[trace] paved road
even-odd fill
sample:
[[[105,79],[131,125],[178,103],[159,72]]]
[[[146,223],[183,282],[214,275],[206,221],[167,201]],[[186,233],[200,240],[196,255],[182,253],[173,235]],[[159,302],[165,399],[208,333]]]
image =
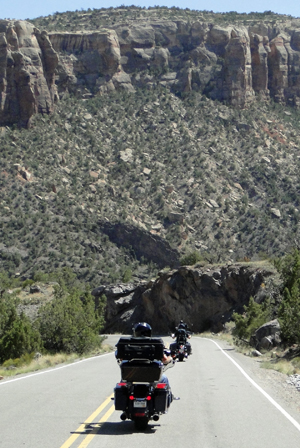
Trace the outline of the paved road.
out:
[[[193,354],[186,362],[178,363],[167,372],[174,394],[182,398],[178,401],[173,402],[168,414],[161,417],[158,422],[150,422],[148,429],[143,432],[137,432],[131,421],[121,422],[119,411],[114,411],[113,403],[110,399],[115,384],[119,379],[119,368],[112,353],[65,366],[0,382],[0,448],[79,448],[88,447],[115,448],[119,446],[126,448],[157,447],[162,445],[177,448],[187,447],[192,448],[280,448],[287,446],[291,448],[300,448],[300,415],[293,410],[281,407],[280,403],[273,400],[268,389],[268,394],[250,377],[241,357],[223,343],[195,337],[191,339]],[[111,337],[112,342],[116,342],[118,337]]]

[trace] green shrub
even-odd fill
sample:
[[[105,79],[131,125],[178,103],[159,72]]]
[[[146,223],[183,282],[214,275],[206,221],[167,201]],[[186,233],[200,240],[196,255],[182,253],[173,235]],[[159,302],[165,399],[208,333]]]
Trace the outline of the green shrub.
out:
[[[99,307],[96,311],[93,297],[88,291],[83,293],[80,289],[75,288],[69,292],[62,286],[58,286],[55,291],[55,298],[51,302],[44,305],[39,311],[38,324],[44,348],[50,352],[83,353],[98,346],[100,342],[98,335],[104,323],[103,316],[103,308]]]
[[[122,280],[124,283],[128,283],[132,278],[132,270],[130,268],[126,268],[124,271],[123,275]]]
[[[249,304],[248,306],[244,306],[245,313],[242,315],[235,312],[232,317],[235,323],[235,327],[232,332],[234,336],[240,339],[248,341],[257,328],[258,328],[270,319],[271,315],[271,310],[270,303],[268,300],[261,304],[256,303],[252,297],[250,297]]]
[[[300,318],[300,254],[298,249],[294,249],[292,252],[276,262],[275,264],[281,273],[283,281],[283,298],[279,307],[278,316],[280,323],[282,337],[290,343],[300,343],[300,324],[299,326]]]
[[[35,281],[31,279],[26,279],[22,284],[22,288],[24,289],[28,286],[30,286],[35,283]]]
[[[190,266],[195,264],[198,262],[203,261],[203,258],[199,252],[195,251],[194,251],[192,252],[191,252],[181,258],[180,263],[183,267],[185,265]]]
[[[17,304],[18,302],[11,297],[4,296],[4,297],[0,299],[0,362],[3,362],[8,359],[13,358],[18,358],[26,354],[39,350],[41,346],[41,342],[39,332],[34,327],[28,317],[24,313],[18,314],[17,309]]]

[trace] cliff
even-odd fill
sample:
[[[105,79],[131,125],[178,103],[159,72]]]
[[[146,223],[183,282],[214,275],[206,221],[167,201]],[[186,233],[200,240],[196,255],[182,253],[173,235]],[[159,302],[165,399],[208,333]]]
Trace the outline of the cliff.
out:
[[[243,312],[244,305],[248,305],[251,295],[258,303],[274,293],[274,288],[270,286],[276,281],[276,270],[265,267],[251,266],[239,264],[228,266],[218,266],[194,267],[184,266],[176,270],[161,273],[153,282],[136,285],[128,284],[116,286],[102,286],[96,289],[91,293],[97,298],[104,294],[108,297],[105,317],[106,323],[105,332],[113,332],[130,333],[133,325],[139,321],[145,321],[151,324],[154,333],[162,333],[166,334],[172,332],[180,319],[184,320],[194,332],[201,332],[209,329],[216,332],[223,330],[225,323],[230,321],[233,312]]]
[[[298,107],[300,100],[300,21],[286,21],[275,25],[265,22],[256,22],[249,25],[221,25],[198,20],[194,21],[149,19],[143,19],[125,22],[121,21],[100,30],[73,32],[41,32],[29,22],[0,20],[0,87],[1,97],[0,124],[28,124],[33,114],[51,112],[57,99],[57,91],[60,95],[70,91],[80,95],[94,95],[121,89],[132,90],[140,86],[150,87],[157,82],[177,92],[199,91],[211,98],[242,108],[257,95]]]
[[[36,113],[51,113],[56,99],[55,72],[57,67],[59,58],[58,54],[54,51],[47,35],[45,32],[41,32],[28,22],[22,21],[18,21],[0,20],[0,124],[3,125],[18,123],[22,126],[29,126],[31,117]]]

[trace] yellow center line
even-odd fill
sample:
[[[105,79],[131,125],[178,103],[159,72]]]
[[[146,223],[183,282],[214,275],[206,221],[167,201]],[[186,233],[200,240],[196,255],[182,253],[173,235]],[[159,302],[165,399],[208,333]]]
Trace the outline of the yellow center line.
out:
[[[84,423],[79,426],[78,428],[60,448],[70,448],[71,446],[80,435],[84,434],[84,432],[86,428],[86,424],[91,423],[99,414],[111,401],[111,399],[114,395],[115,394],[111,394],[91,415],[86,419]],[[111,407],[109,411],[113,408],[115,407],[113,406]]]
[[[79,446],[78,448],[86,448],[88,445],[98,432],[99,428],[95,427],[91,434],[87,435],[83,441]],[[105,423],[114,411],[114,404],[99,421],[98,424]]]

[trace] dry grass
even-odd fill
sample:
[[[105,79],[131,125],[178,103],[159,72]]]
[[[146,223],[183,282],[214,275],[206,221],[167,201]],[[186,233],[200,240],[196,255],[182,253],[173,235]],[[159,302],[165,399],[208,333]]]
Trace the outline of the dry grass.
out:
[[[112,351],[113,349],[110,345],[103,343],[99,349],[88,353],[84,355],[80,356],[76,354],[71,354],[61,353],[53,355],[44,355],[34,360],[28,364],[26,364],[17,367],[12,364],[8,367],[4,368],[3,366],[0,366],[0,377],[6,378],[37,371],[57,366],[63,364],[69,364],[79,359],[95,356]]]
[[[283,349],[277,348],[276,347],[276,351],[272,350],[271,351],[262,353],[260,358],[261,360],[260,366],[265,369],[271,369],[287,375],[300,374],[300,357],[296,357],[293,359],[289,360],[283,357],[285,353]],[[236,351],[250,357],[255,356],[253,355],[254,349],[248,345],[244,344],[237,344],[231,333],[230,328],[227,328],[226,331],[215,334],[216,333],[206,332],[202,333],[196,336],[202,337],[221,340],[225,341],[229,344],[234,346]]]
[[[291,374],[299,373],[299,369],[295,369],[291,362],[286,360],[281,359],[279,360],[270,360],[264,361],[260,364],[262,368],[275,370],[288,376],[293,375]]]
[[[285,374],[289,376],[295,374],[300,374],[300,358],[298,357],[291,360],[283,359],[284,358],[278,359],[270,359],[262,362],[261,367],[265,368],[266,369],[270,369],[275,370],[281,373]]]

